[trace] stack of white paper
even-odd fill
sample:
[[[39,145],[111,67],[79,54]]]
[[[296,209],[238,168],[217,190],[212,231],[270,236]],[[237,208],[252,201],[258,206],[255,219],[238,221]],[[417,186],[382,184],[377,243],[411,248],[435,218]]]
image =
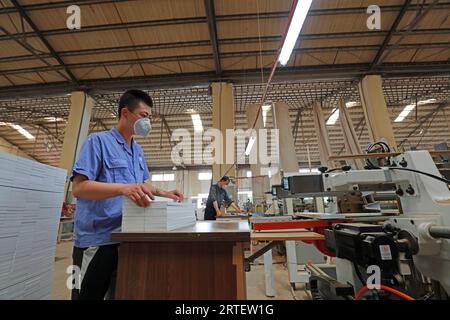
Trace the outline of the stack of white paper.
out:
[[[51,293],[56,240],[64,193],[64,187],[66,179],[66,171],[64,170],[44,165],[37,162],[0,152],[0,299],[48,299]]]
[[[191,203],[178,203],[174,202],[157,200],[152,202],[148,208],[141,208],[128,199],[125,199],[123,208],[122,229],[123,232],[141,232],[164,231],[169,231],[195,224],[196,222],[194,205]]]

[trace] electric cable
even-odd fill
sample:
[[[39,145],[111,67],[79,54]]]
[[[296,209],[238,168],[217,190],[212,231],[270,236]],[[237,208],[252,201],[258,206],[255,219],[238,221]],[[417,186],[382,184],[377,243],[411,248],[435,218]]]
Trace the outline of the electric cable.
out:
[[[396,170],[407,171],[416,173],[424,175],[434,179],[438,180],[447,184],[450,184],[450,180],[425,172],[414,169],[404,168],[394,167],[390,167],[387,169],[392,170]]]
[[[392,288],[385,285],[380,285],[380,289],[390,292],[406,300],[415,300],[414,298],[408,295],[397,290]],[[360,289],[356,295],[354,300],[359,300],[361,299],[365,292],[369,291],[369,287],[365,286],[364,287]]]

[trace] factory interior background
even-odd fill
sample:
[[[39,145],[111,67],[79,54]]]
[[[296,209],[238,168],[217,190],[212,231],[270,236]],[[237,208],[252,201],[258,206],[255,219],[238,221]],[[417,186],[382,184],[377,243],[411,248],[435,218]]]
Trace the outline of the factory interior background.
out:
[[[450,292],[448,216],[450,165],[450,1],[446,0],[119,0],[64,1],[24,0],[0,0],[0,299],[71,299],[72,291],[66,284],[71,271],[77,204],[69,178],[87,136],[115,128],[117,121],[120,96],[128,89],[141,89],[153,99],[150,135],[135,140],[142,148],[150,175],[147,183],[161,190],[179,190],[184,196],[185,215],[191,217],[195,228],[180,234],[187,237],[182,241],[170,236],[179,232],[168,227],[153,234],[142,226],[122,230],[116,296],[125,299],[321,300],[346,298],[400,299],[399,292],[415,299],[448,299]],[[232,179],[226,191],[240,210],[222,208],[223,215],[211,222],[203,220],[210,189],[224,174]],[[367,294],[358,272],[380,261],[382,284],[396,289],[369,289],[373,294]],[[344,279],[343,291],[330,296],[321,291],[321,283],[334,288],[328,278]],[[364,241],[344,250],[339,241],[356,232]],[[133,285],[152,277],[161,277],[153,289],[134,290]],[[155,267],[149,277],[130,281],[143,265]],[[440,177],[440,182],[420,173],[388,169],[393,166],[414,169]],[[242,145],[230,143],[226,129],[242,135]],[[180,131],[191,137],[182,153],[178,152]],[[223,162],[212,163],[206,159],[212,145],[214,155],[223,153]],[[269,139],[244,134],[250,129],[267,130]],[[216,145],[208,132],[221,132],[223,141]],[[279,60],[288,41],[293,45],[285,61]],[[265,164],[256,153],[264,148],[270,159]],[[212,263],[215,274],[207,276],[203,263]],[[140,249],[153,259],[131,256]],[[298,26],[294,39],[289,39],[289,28]],[[198,234],[205,242],[193,242],[191,234]],[[383,229],[385,221],[392,221],[392,229]],[[187,274],[173,266],[187,265]],[[207,281],[197,284],[203,272]],[[167,276],[175,269],[181,276]],[[162,211],[169,216],[170,204]],[[297,20],[306,6],[302,22]]]

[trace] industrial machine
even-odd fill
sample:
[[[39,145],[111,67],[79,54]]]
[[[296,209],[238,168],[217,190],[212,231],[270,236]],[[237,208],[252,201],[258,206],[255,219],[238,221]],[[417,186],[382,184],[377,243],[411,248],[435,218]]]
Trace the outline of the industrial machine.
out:
[[[320,196],[341,197],[347,194],[380,193],[395,193],[399,201],[398,214],[389,216],[379,213],[379,219],[371,220],[361,215],[358,222],[344,211],[336,210],[335,215],[315,215],[315,219],[329,219],[341,216],[349,219],[344,222],[336,223],[324,229],[325,244],[320,250],[336,258],[336,279],[331,275],[327,275],[310,265],[309,269],[311,273],[310,286],[314,297],[325,299],[351,299],[355,298],[378,299],[391,299],[399,296],[410,299],[448,299],[450,292],[450,192],[448,186],[450,182],[440,174],[429,152],[425,151],[409,151],[398,156],[382,159],[383,166],[374,165],[373,160],[367,160],[366,170],[352,170],[348,167],[329,170],[323,168],[321,174],[313,175],[284,177],[280,186],[274,186],[272,193],[278,197],[315,197]],[[377,288],[368,292],[368,283],[370,288]],[[361,207],[373,209],[370,205]]]

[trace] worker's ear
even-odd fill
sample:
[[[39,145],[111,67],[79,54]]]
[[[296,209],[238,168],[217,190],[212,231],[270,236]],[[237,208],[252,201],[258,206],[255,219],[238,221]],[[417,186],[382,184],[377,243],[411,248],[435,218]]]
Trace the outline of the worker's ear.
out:
[[[129,109],[125,107],[126,108],[122,108],[121,113],[121,118],[126,118],[128,117]]]
[[[123,107],[125,108],[122,108],[121,113],[121,118],[127,119],[129,118],[131,113],[132,113],[127,107]]]

